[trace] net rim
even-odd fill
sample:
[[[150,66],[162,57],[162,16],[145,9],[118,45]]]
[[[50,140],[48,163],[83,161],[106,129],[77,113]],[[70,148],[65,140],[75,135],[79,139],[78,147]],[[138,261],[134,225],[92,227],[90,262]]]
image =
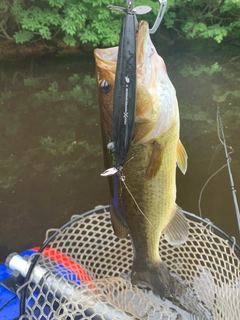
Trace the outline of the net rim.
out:
[[[47,238],[39,249],[38,253],[42,253],[45,248],[54,240],[57,235],[69,226],[75,222],[92,214],[104,211],[104,212],[110,214],[107,210],[111,207],[108,205],[100,205],[92,209],[81,214],[72,216],[70,220],[61,227],[54,232],[51,236]],[[221,236],[229,241],[233,245],[232,249],[235,249],[240,254],[240,247],[237,243],[235,238],[231,237],[222,230],[215,225],[209,220],[204,219],[194,214],[184,210],[182,210],[185,215],[190,218],[202,223],[206,226],[218,232]],[[20,297],[20,317],[26,315],[26,305],[27,285],[23,287],[22,293]],[[36,264],[40,256],[37,254],[32,261],[23,285],[28,282],[31,276],[32,271]]]
[[[227,239],[238,253],[240,253],[240,246],[237,242],[235,238],[228,235],[228,234],[218,227],[212,222],[208,219],[205,219],[201,217],[187,211],[183,210],[182,211],[186,216],[196,220],[197,222],[201,222],[203,223],[210,228],[211,228],[219,233],[222,237]]]

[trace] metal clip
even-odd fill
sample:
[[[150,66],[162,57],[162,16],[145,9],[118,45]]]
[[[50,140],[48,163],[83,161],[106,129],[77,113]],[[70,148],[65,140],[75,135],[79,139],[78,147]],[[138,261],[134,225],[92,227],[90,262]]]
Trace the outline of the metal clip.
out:
[[[153,26],[149,31],[150,34],[154,34],[158,28],[162,20],[165,13],[165,12],[167,5],[167,0],[159,0],[159,9],[158,14]]]
[[[126,0],[127,8],[127,13],[132,13],[133,12],[134,4],[134,0],[130,1],[132,0]]]
[[[134,0],[126,0],[127,7],[126,9],[122,7],[111,5],[107,6],[108,9],[120,12],[126,12],[127,14],[140,15],[145,14],[151,11],[152,9],[151,7],[147,6],[140,6],[134,7]],[[149,31],[150,35],[151,34],[155,33],[159,26],[162,20],[165,13],[166,8],[167,4],[167,0],[159,0],[159,7],[158,14],[153,26]],[[136,20],[136,30],[137,28],[137,18]]]

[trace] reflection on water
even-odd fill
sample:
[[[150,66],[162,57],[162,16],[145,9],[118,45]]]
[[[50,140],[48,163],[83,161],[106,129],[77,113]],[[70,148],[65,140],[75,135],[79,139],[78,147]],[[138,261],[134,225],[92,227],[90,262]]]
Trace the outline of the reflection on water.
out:
[[[71,215],[81,213],[101,203],[106,203],[108,198],[104,193],[105,181],[98,176],[102,168],[101,142],[98,123],[98,107],[96,101],[96,94],[94,74],[94,66],[92,61],[80,61],[69,59],[41,59],[29,61],[23,61],[10,64],[1,64],[1,79],[0,140],[1,148],[0,155],[0,203],[2,215],[0,230],[0,259],[5,258],[6,254],[14,250],[18,251],[42,243],[45,235],[45,230],[52,226],[59,227],[68,220]]]
[[[211,56],[200,59],[186,57],[179,55],[177,60],[172,59],[170,64],[168,64],[171,78],[176,88],[180,107],[181,125],[181,138],[189,155],[189,164],[187,174],[183,177],[179,172],[177,176],[178,194],[178,204],[189,211],[199,214],[198,207],[198,201],[201,190],[207,179],[226,163],[224,148],[219,140],[217,132],[217,108],[220,108],[225,135],[228,145],[233,147],[234,151],[231,155],[232,159],[231,166],[236,190],[240,191],[240,146],[238,141],[240,124],[240,93],[239,89],[240,81],[240,63],[225,61],[219,64]],[[227,167],[213,177],[204,190],[201,204],[202,216],[209,219],[218,226],[230,235],[235,237],[239,243],[236,215],[234,208]]]
[[[0,236],[0,261],[4,260],[8,253],[25,249],[42,243],[47,229],[51,227],[59,227],[67,221],[71,215],[81,213],[99,204],[108,204],[108,192],[106,180],[100,176],[103,168],[96,88],[95,83],[93,57],[79,61],[78,56],[64,58],[45,58],[7,63],[1,63],[0,84],[1,88],[0,97],[0,203],[1,213]],[[181,116],[181,139],[188,153],[189,165],[186,176],[178,175],[178,204],[187,210],[198,214],[198,197],[202,187],[209,176],[225,163],[223,147],[219,145],[216,129],[216,108],[221,107],[227,142],[236,150],[233,155],[232,168],[236,189],[240,191],[240,148],[238,143],[240,115],[238,103],[239,99],[238,90],[240,78],[240,63],[213,66],[212,61],[206,61],[205,69],[197,70],[204,64],[201,60],[197,65],[193,57],[191,62],[179,54],[172,55],[166,61],[170,77],[177,91]],[[202,207],[203,217],[207,217],[230,235],[237,237],[237,227],[227,171],[225,168],[209,183],[203,194]],[[182,67],[192,64],[192,69]],[[195,72],[200,74],[197,78]],[[215,68],[213,73],[211,68]]]

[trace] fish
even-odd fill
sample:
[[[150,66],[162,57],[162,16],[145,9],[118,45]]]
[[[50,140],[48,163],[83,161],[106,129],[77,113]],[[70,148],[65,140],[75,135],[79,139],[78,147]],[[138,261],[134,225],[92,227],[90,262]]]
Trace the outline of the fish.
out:
[[[149,288],[164,300],[166,296],[174,296],[174,282],[164,260],[159,253],[159,243],[162,233],[171,245],[180,245],[186,242],[188,238],[188,222],[181,210],[176,203],[176,167],[178,166],[184,175],[187,169],[187,153],[179,138],[180,126],[178,102],[175,89],[169,78],[164,61],[158,54],[151,40],[149,33],[149,27],[147,21],[140,21],[136,37],[136,62],[137,74],[135,119],[132,140],[126,162],[121,170],[115,170],[115,174],[108,176],[110,191],[110,212],[113,229],[116,236],[122,239],[129,234],[133,249],[133,260],[131,276],[132,284]],[[113,123],[112,119],[114,86],[118,47],[98,48],[94,50],[96,66],[96,78],[98,90],[98,98],[105,170],[115,166],[114,151],[112,140]]]

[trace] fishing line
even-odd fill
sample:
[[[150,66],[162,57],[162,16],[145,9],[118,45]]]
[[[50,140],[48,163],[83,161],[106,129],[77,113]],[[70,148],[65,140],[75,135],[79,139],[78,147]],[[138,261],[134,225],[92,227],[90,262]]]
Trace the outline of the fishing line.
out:
[[[221,167],[210,176],[205,183],[200,192],[198,203],[198,208],[200,217],[202,218],[201,201],[203,192],[210,180],[223,169],[228,165],[227,163]],[[217,110],[217,132],[218,138],[221,144],[224,145],[224,143],[221,138],[220,133],[219,115],[219,107]],[[228,153],[228,156],[233,153],[234,153],[234,151],[232,147],[226,145],[226,147],[230,149],[232,151]],[[229,157],[229,161],[233,160],[231,158],[231,157]],[[216,150],[215,150],[214,155],[216,151]],[[217,149],[219,147],[215,148]]]
[[[110,176],[117,173],[117,171],[119,175],[121,180],[123,183],[127,191],[133,200],[136,206],[140,212],[152,227],[155,231],[157,231],[154,227],[150,221],[141,209],[138,204],[136,200],[126,184],[125,179],[125,177],[122,171],[123,167],[119,167],[118,169],[114,167],[113,167],[104,171],[101,175],[102,176]],[[125,165],[133,159],[134,159],[134,157],[133,155],[125,164]]]
[[[217,132],[218,138],[220,142],[224,147],[227,163],[220,168],[210,176],[202,188],[200,193],[198,202],[198,206],[200,217],[202,217],[201,206],[201,202],[202,194],[205,188],[211,179],[224,168],[227,166],[228,168],[231,189],[236,213],[236,218],[237,218],[239,233],[240,231],[240,221],[239,210],[237,201],[236,196],[236,190],[235,190],[232,176],[231,172],[230,163],[233,160],[231,159],[230,154],[234,153],[234,149],[232,147],[227,145],[226,142],[224,135],[222,124],[220,116],[220,111],[218,107],[217,112]],[[220,131],[221,131],[222,137],[222,139],[220,135]],[[230,152],[227,151],[227,149],[230,149]]]
[[[199,196],[198,205],[199,214],[202,219],[201,203],[202,195],[202,194],[205,188],[211,179],[217,174],[224,168],[228,165],[226,164],[225,164],[212,174],[207,180],[202,188]]]
[[[128,159],[126,163],[125,164],[125,165],[130,162],[130,161],[134,159],[134,156],[133,156],[129,159]]]
[[[138,204],[136,200],[133,195],[129,189],[126,184],[125,179],[121,179],[126,189],[133,200],[136,206],[140,212],[148,222],[154,230],[155,231],[157,231],[153,225],[141,209]]]
[[[221,145],[221,143],[219,143],[215,149],[215,150],[211,159],[208,169],[208,173],[210,173],[212,164],[217,153],[219,148]]]
[[[119,167],[118,169],[114,167],[113,167],[104,171],[101,175],[102,176],[110,176],[117,173],[117,171],[119,175],[121,180],[123,183],[127,191],[133,200],[136,206],[140,212],[152,227],[155,231],[157,231],[154,227],[150,221],[141,209],[138,204],[136,200],[126,184],[125,179],[125,177],[122,171],[123,167]],[[125,164],[125,165],[130,162],[130,161],[134,159],[134,157],[133,155],[130,159],[129,158]]]

